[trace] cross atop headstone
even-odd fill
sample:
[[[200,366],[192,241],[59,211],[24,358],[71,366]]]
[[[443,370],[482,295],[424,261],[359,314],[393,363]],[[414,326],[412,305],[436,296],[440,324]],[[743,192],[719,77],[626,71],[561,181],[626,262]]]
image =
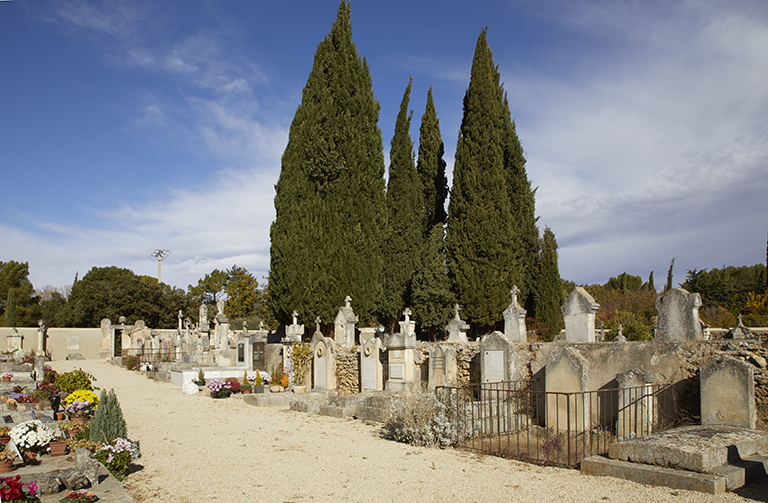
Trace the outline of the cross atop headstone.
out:
[[[350,306],[351,308],[351,302],[352,298],[348,295],[347,295],[344,300],[345,300],[345,307],[349,308]]]
[[[511,288],[510,293],[512,297],[512,304],[516,304],[517,302],[517,298],[520,293],[520,292],[519,288],[515,285],[513,285],[512,290]]]
[[[455,320],[460,320],[459,312],[461,309],[458,303],[456,303],[454,307],[455,316]]]
[[[263,331],[264,329],[264,325],[263,321],[260,321],[259,324],[259,330]]]
[[[405,318],[405,322],[408,323],[410,320],[410,316],[412,313],[411,309],[410,308],[406,308],[403,312],[403,314]]]
[[[297,325],[297,318],[298,314],[296,310],[295,309],[292,313],[292,325]]]
[[[314,319],[316,326],[316,333],[317,333],[321,332],[320,328],[321,322],[321,318],[318,316]]]

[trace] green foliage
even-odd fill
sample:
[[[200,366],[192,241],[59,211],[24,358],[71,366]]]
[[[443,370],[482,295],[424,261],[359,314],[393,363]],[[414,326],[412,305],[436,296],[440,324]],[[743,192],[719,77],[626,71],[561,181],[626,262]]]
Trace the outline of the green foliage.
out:
[[[196,308],[184,291],[167,285],[158,285],[154,278],[143,278],[126,269],[113,267],[94,267],[79,281],[74,284],[68,300],[68,322],[69,326],[84,327],[99,326],[102,319],[107,318],[116,321],[121,315],[132,321],[143,319],[148,327],[172,328],[177,326],[177,311],[195,312]]]
[[[546,340],[552,340],[557,333],[564,327],[564,321],[560,309],[565,299],[562,280],[559,273],[556,237],[549,227],[545,227],[541,242],[541,250],[538,271],[538,281],[536,305],[536,316],[538,320],[541,332],[539,335]]]
[[[386,200],[389,222],[387,237],[384,248],[384,293],[380,321],[384,323],[385,328],[391,333],[404,308],[412,305],[412,283],[418,261],[413,260],[414,250],[420,250],[423,242],[422,224],[423,218],[423,199],[420,180],[414,161],[412,142],[409,133],[411,117],[408,107],[412,82],[411,78],[404,94],[395,126],[395,132],[391,143],[389,177],[387,185]]]
[[[305,342],[302,342],[294,344],[292,356],[293,370],[292,380],[294,386],[300,386],[304,385],[305,377],[311,368],[313,357],[313,352],[311,346]]]
[[[648,319],[641,313],[621,310],[615,313],[610,320],[606,323],[605,328],[611,331],[606,340],[613,340],[618,333],[619,324],[621,325],[623,334],[628,340],[632,341],[653,340],[653,321]]]
[[[138,370],[140,365],[140,357],[133,355],[125,356],[123,362],[127,370]]]
[[[7,262],[0,261],[0,315],[2,315],[2,326],[36,326],[40,315],[38,300],[31,283],[28,279],[29,269],[28,263],[22,263],[11,260]]]
[[[696,269],[687,271],[686,280],[682,285],[687,291],[701,293],[703,307],[716,306],[722,306],[737,316],[743,310],[747,303],[750,294],[761,294],[765,292],[766,267],[762,264],[757,264],[753,266],[742,266],[738,267],[728,266],[721,269],[714,268],[709,271]]]
[[[205,383],[205,377],[204,372],[201,367],[198,372],[198,382],[200,382]]]
[[[288,323],[295,308],[302,319],[333,319],[346,295],[353,297],[355,313],[363,320],[370,319],[380,306],[383,290],[383,269],[382,244],[385,238],[386,214],[384,183],[384,160],[381,133],[377,125],[380,106],[374,96],[368,65],[358,54],[352,39],[349,3],[342,1],[330,33],[318,46],[313,65],[290,129],[274,200],[276,216],[270,230],[271,247],[268,289],[271,309],[277,322]]]
[[[533,214],[533,194],[525,174],[524,161],[498,71],[483,30],[477,41],[469,86],[464,99],[464,112],[457,145],[449,210],[446,243],[448,270],[454,292],[468,320],[481,328],[492,327],[508,304],[510,288],[516,284],[521,290],[523,300],[531,296],[538,248],[538,235]]]
[[[228,278],[228,273],[215,269],[211,273],[207,274],[199,280],[196,286],[188,285],[188,294],[192,296],[194,304],[198,305],[203,303],[212,305],[216,305],[217,300],[223,295]]]
[[[234,265],[231,269],[227,270],[227,280],[225,288],[227,299],[225,305],[225,312],[231,321],[245,319],[256,314],[258,307],[264,302],[263,293],[259,288],[259,284],[255,277],[245,269]]]
[[[632,290],[639,290],[642,286],[642,277],[630,275],[625,272],[616,277],[611,277],[606,284],[606,287],[612,289],[625,291]]]
[[[445,205],[448,194],[447,179],[445,173],[446,163],[443,158],[444,152],[444,144],[441,138],[439,122],[434,104],[432,92],[432,86],[430,86],[427,97],[426,108],[421,120],[418,153],[417,170],[419,174],[423,191],[424,219],[423,227],[425,238],[427,238],[435,225],[443,226],[447,220]]]
[[[676,258],[672,258],[668,271],[667,276],[667,280],[664,291],[666,292],[667,291],[672,289],[673,287],[673,271],[674,265]]]
[[[90,422],[90,441],[95,442],[101,441],[108,442],[116,438],[127,438],[127,428],[119,402],[113,389],[108,393],[104,390],[101,391],[100,398],[100,404]]]
[[[78,390],[94,391],[99,389],[93,386],[92,382],[97,381],[96,377],[80,368],[69,372],[57,375],[55,381],[55,386],[66,393],[70,394]]]
[[[117,480],[124,480],[127,475],[127,471],[130,466],[132,458],[132,450],[126,439],[119,438],[103,444],[95,454],[96,459],[102,463]]]
[[[444,260],[443,233],[443,227],[439,223],[434,225],[424,244],[418,263],[417,272],[413,279],[413,288],[412,303],[414,318],[419,320],[418,327],[422,333],[434,340],[443,335],[446,324],[450,321],[452,314],[452,307],[455,302],[451,292]]]
[[[653,292],[656,293],[656,288],[654,282],[654,273],[652,270],[650,273],[648,282],[647,287],[648,290]]]

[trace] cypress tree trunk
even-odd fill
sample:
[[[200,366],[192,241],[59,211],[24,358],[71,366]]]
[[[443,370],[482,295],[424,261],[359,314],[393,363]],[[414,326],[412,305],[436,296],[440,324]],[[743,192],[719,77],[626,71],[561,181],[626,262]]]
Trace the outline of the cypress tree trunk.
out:
[[[270,271],[268,289],[273,313],[278,322],[287,323],[293,310],[297,310],[301,319],[313,319],[317,315],[327,322],[334,318],[345,296],[351,295],[356,313],[365,323],[381,305],[383,263],[381,251],[386,220],[384,193],[384,164],[381,134],[377,124],[380,106],[374,96],[367,62],[359,57],[351,36],[350,5],[343,0],[330,33],[318,46],[311,71],[290,129],[288,144],[282,158],[281,174],[276,187],[275,205],[276,217],[270,231],[271,242]]]
[[[520,263],[515,251],[518,242],[512,204],[511,174],[504,161],[510,156],[511,141],[508,136],[512,130],[498,70],[494,63],[484,30],[477,41],[469,86],[464,99],[464,112],[456,150],[452,189],[448,213],[448,227],[446,241],[447,262],[453,290],[468,320],[475,325],[475,330],[491,329],[502,316],[502,311],[509,305],[509,290],[522,279]]]
[[[390,334],[404,308],[411,306],[412,284],[418,261],[413,258],[421,253],[424,239],[422,230],[423,212],[423,201],[421,184],[414,161],[413,146],[409,133],[412,114],[408,110],[412,81],[412,77],[405,91],[396,122],[394,135],[391,143],[389,177],[387,185],[386,199],[390,230],[384,250],[385,259],[384,264],[384,303],[381,311],[382,321]]]

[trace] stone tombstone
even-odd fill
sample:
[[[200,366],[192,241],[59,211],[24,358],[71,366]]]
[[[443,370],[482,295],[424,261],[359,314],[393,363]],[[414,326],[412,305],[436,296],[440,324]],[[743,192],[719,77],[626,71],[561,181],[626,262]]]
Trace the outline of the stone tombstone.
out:
[[[202,349],[202,351],[210,351],[211,348],[209,335],[207,333],[203,333],[201,337]]]
[[[503,314],[504,318],[504,335],[512,342],[527,342],[527,336],[525,320],[526,310],[519,305],[517,300],[520,290],[514,285],[511,291],[512,301],[508,308],[504,310]]]
[[[337,345],[348,347],[352,347],[355,343],[355,325],[359,320],[352,310],[351,303],[352,298],[348,295],[345,299],[345,306],[340,307],[337,315],[334,321],[334,338]]]
[[[36,355],[44,355],[44,339],[46,328],[44,324],[44,320],[40,319],[38,322],[38,327],[39,325],[38,331],[37,350]]]
[[[583,430],[587,425],[595,423],[599,416],[599,408],[596,402],[597,394],[588,395],[570,394],[575,392],[588,391],[588,361],[573,347],[564,347],[548,360],[545,366],[545,391],[548,392],[546,400],[546,426],[550,428],[565,430],[568,426],[572,429]],[[590,395],[594,401],[590,405]]]
[[[416,340],[415,335],[399,333],[387,336],[383,342],[387,349],[388,361],[388,379],[385,386],[386,390],[399,391],[409,389],[414,385],[415,379],[415,357],[414,353]]]
[[[22,349],[23,339],[23,335],[21,335],[15,327],[11,331],[7,336],[7,349],[9,352],[18,350]]]
[[[445,329],[448,334],[448,343],[455,343],[468,344],[468,341],[466,333],[470,329],[470,325],[460,319],[459,313],[460,309],[459,304],[455,304],[454,308],[455,314],[455,318],[448,323]]]
[[[360,333],[359,332],[360,345],[363,346],[364,342],[370,339],[375,338],[378,328],[376,327],[362,327],[358,329]]]
[[[383,388],[383,367],[381,361],[381,340],[376,337],[369,337],[361,342],[360,357],[360,381],[361,391],[381,391]]]
[[[251,369],[254,370],[264,371],[268,371],[266,363],[266,342],[263,340],[254,340],[251,344]]]
[[[323,391],[335,391],[336,387],[336,354],[335,343],[333,339],[316,334],[313,338],[311,343],[313,350],[313,377],[314,385],[313,389]]]
[[[237,348],[236,363],[238,367],[248,367],[249,360],[251,362],[253,357],[249,358],[249,354],[251,347],[249,338],[239,338],[236,344]]]
[[[110,318],[103,318],[100,323],[101,337],[101,347],[99,353],[99,358],[107,358],[112,356],[113,332]]]
[[[657,412],[654,397],[653,385],[656,379],[654,374],[641,368],[634,368],[626,372],[617,374],[615,378],[619,388],[618,397],[618,405],[616,423],[617,436],[619,441],[645,436],[654,432],[654,428],[657,418]]]
[[[727,356],[720,356],[701,365],[700,374],[701,424],[731,426],[750,429],[755,429],[757,417],[754,382],[754,368],[746,362]]]
[[[702,304],[700,293],[691,293],[681,288],[674,288],[656,298],[657,321],[656,330],[654,339],[664,341],[683,341],[704,340],[698,311]]]
[[[508,363],[511,350],[510,342],[505,335],[498,331],[486,335],[481,339],[480,348],[481,384],[509,381],[511,375]]]
[[[304,325],[299,325],[297,322],[298,313],[294,310],[292,314],[292,324],[286,327],[286,335],[282,342],[294,343],[292,342],[301,342],[305,331]]]
[[[44,378],[44,374],[45,370],[44,370],[46,359],[44,356],[34,356],[34,363],[35,381],[42,381]]]
[[[400,327],[400,333],[411,335],[415,335],[415,321],[411,320],[409,316],[413,313],[410,308],[406,308],[403,312],[404,317],[404,321],[398,322]]]
[[[600,306],[588,292],[582,287],[576,286],[566,300],[561,309],[565,322],[565,340],[568,342],[595,342],[595,314],[599,310]]]
[[[456,384],[458,369],[456,357],[456,349],[452,347],[443,345],[439,345],[430,351],[429,360],[429,378],[428,383],[429,389],[434,389],[438,386],[448,386]]]
[[[737,326],[729,330],[727,334],[723,337],[730,339],[743,339],[752,337],[752,331],[748,328],[743,325],[742,317],[741,313],[738,317],[738,322]]]

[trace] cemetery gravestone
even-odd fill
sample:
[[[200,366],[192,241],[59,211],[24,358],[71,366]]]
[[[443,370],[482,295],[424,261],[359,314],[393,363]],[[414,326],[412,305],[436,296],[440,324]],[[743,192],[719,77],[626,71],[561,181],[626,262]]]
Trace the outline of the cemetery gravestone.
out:
[[[656,298],[657,322],[654,340],[671,341],[683,341],[704,340],[698,311],[702,304],[700,293],[691,293],[681,288],[674,288]]]
[[[564,430],[567,426],[574,430],[582,430],[595,419],[600,412],[596,402],[590,403],[590,394],[569,394],[588,390],[588,361],[573,348],[567,347],[562,349],[549,360],[545,367],[545,389],[548,393],[546,407],[547,427]],[[584,413],[591,410],[591,415]]]
[[[341,346],[352,347],[355,343],[355,324],[359,321],[357,316],[354,313],[351,307],[351,296],[345,297],[345,306],[339,308],[338,314],[334,321],[334,335],[335,343]]]
[[[631,438],[645,436],[653,433],[657,415],[654,400],[653,392],[654,374],[643,369],[636,368],[624,373],[616,374],[616,380],[619,388],[618,397],[618,407],[616,423],[618,440],[620,441]]]
[[[754,368],[747,363],[728,356],[722,356],[700,365],[700,374],[701,425],[717,425],[732,426],[750,429],[755,429],[757,416],[756,408],[754,382]]]
[[[470,327],[466,322],[461,320],[459,314],[460,309],[459,304],[455,304],[454,308],[455,314],[455,318],[449,322],[445,329],[448,333],[448,343],[455,343],[468,344],[468,340],[466,334]]]
[[[333,391],[336,389],[336,369],[335,346],[333,339],[327,338],[317,334],[313,338],[311,343],[313,348],[314,390]]]
[[[526,312],[518,303],[517,298],[520,291],[515,285],[510,292],[512,297],[512,301],[508,308],[503,313],[505,325],[504,333],[508,340],[515,342],[527,342],[527,336],[525,320]]]
[[[565,323],[565,339],[569,342],[595,342],[595,313],[599,310],[600,306],[588,292],[582,287],[576,286],[561,308]]]
[[[361,391],[379,391],[383,389],[383,369],[380,356],[381,348],[381,342],[379,338],[374,337],[364,340],[361,345],[360,360]]]
[[[415,335],[398,333],[390,335],[385,339],[384,343],[387,348],[388,358],[388,379],[386,383],[386,389],[389,390],[401,391],[409,388],[414,384],[415,370],[414,354],[415,344]]]
[[[447,386],[455,384],[458,372],[456,357],[456,349],[448,346],[440,345],[430,351],[429,362],[429,378],[428,385],[431,390],[438,386]]]

